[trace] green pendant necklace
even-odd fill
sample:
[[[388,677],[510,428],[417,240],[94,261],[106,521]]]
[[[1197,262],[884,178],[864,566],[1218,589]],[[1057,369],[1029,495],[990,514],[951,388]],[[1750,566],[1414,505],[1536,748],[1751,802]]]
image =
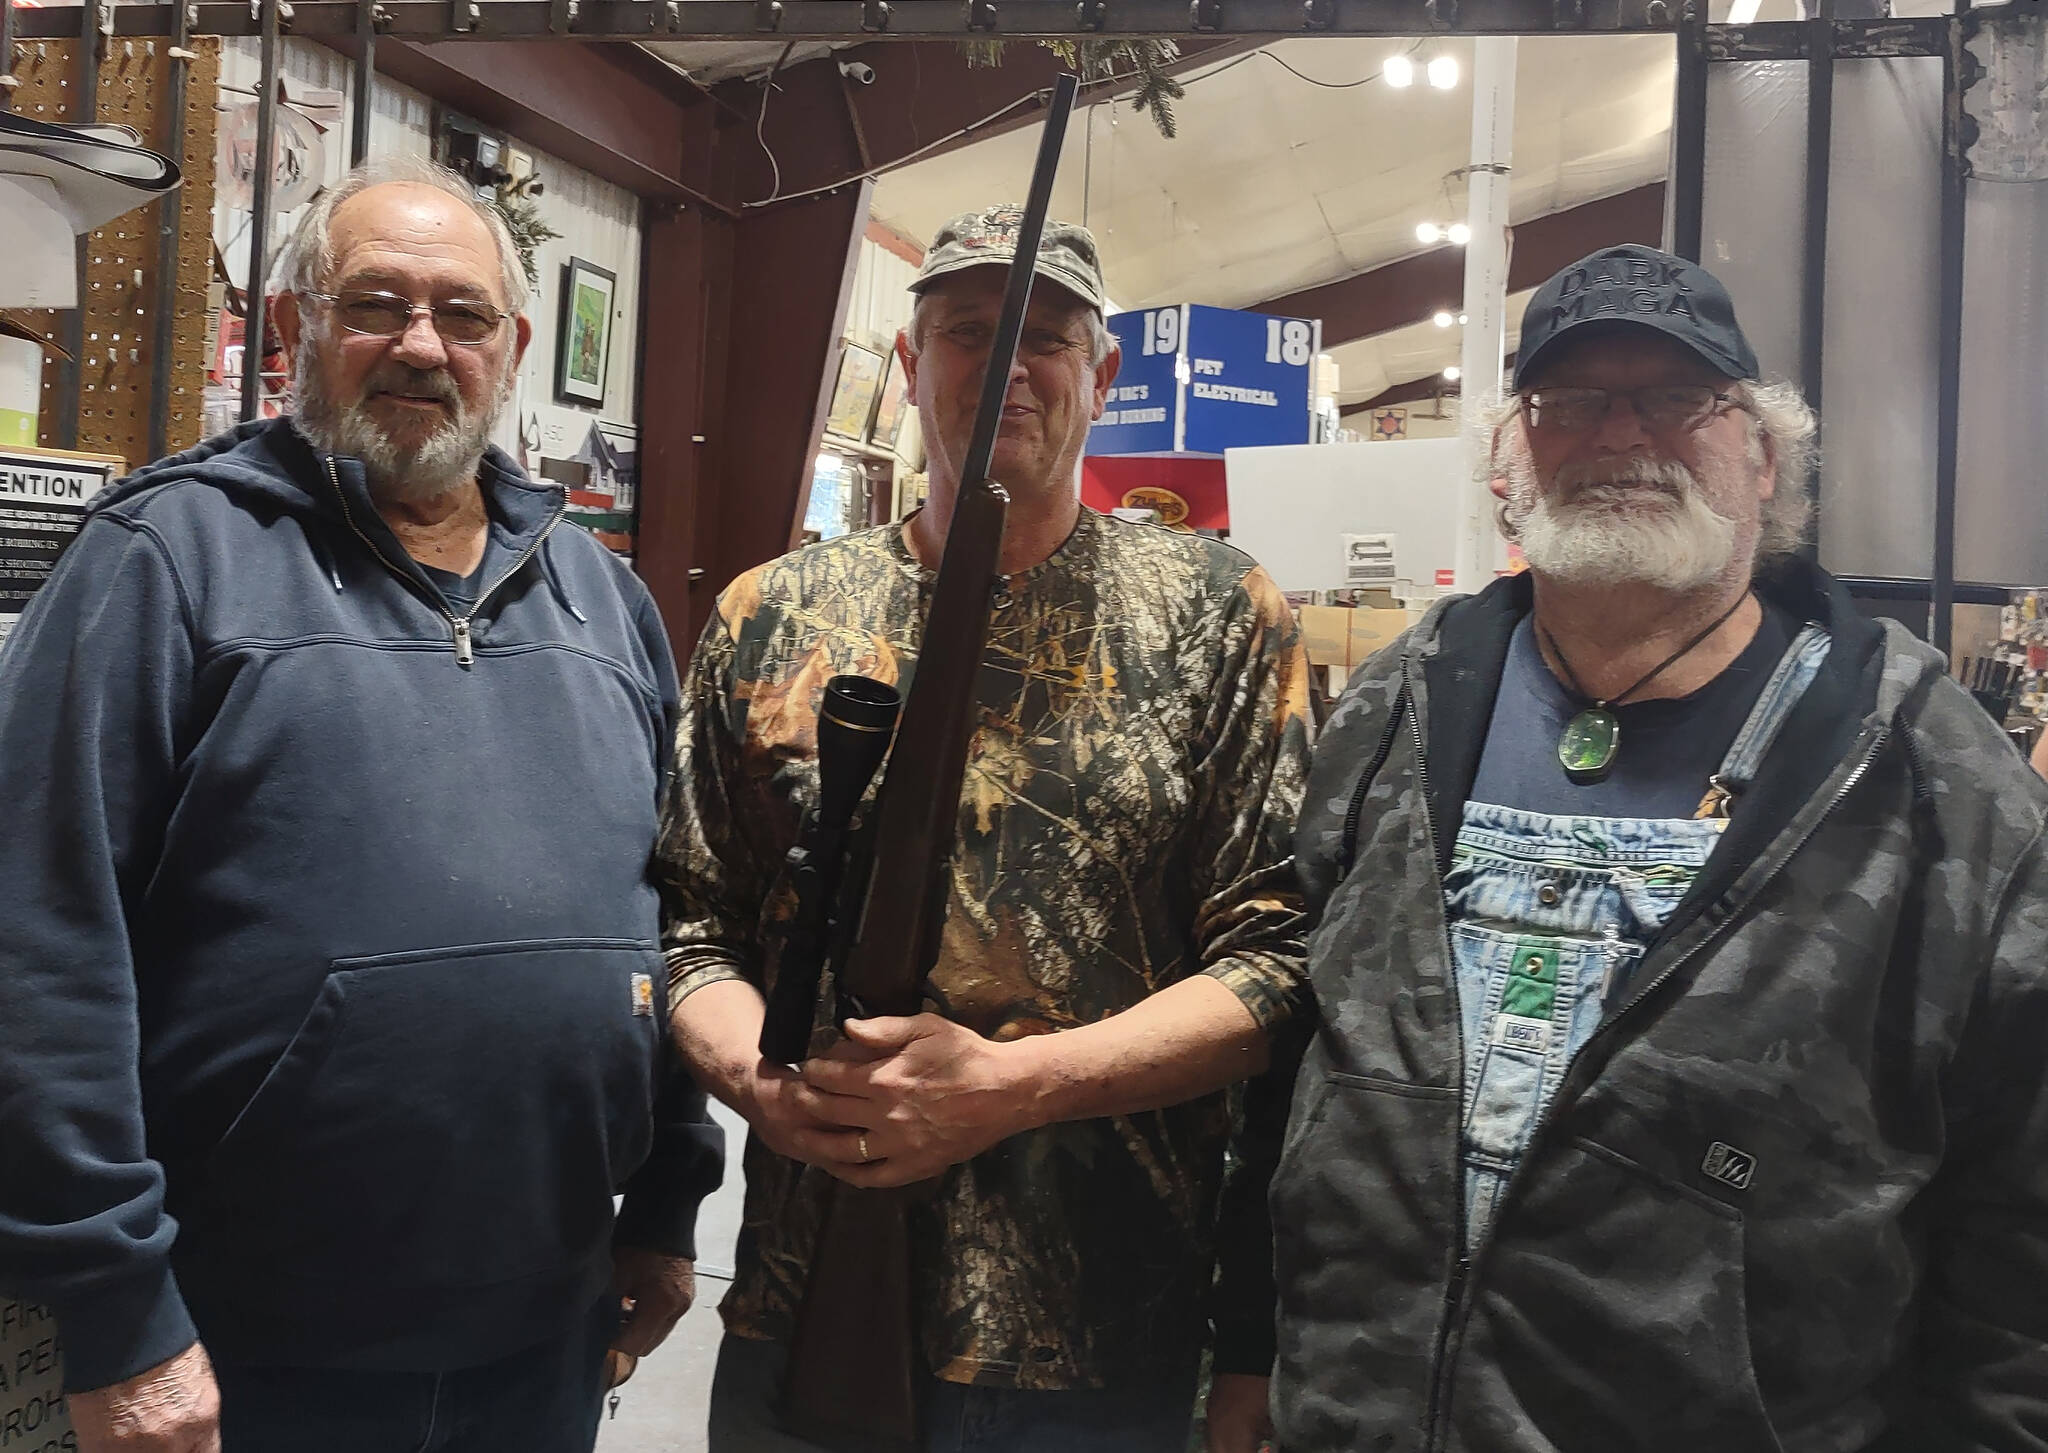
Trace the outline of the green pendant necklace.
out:
[[[1581,786],[1604,781],[1618,756],[1620,744],[1619,722],[1611,707],[1620,705],[1713,635],[1749,598],[1747,592],[1702,631],[1626,689],[1606,699],[1595,699],[1581,686],[1572,667],[1549,632],[1539,622],[1536,626],[1551,654],[1564,671],[1568,687],[1582,701],[1589,702],[1567,724],[1558,741],[1557,756],[1570,781]]]

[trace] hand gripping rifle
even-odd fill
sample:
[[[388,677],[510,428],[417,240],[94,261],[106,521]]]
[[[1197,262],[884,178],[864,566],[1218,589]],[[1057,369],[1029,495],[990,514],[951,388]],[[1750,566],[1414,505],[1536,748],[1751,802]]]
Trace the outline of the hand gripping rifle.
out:
[[[828,683],[819,729],[820,798],[789,861],[800,901],[768,1004],[760,1049],[772,1063],[797,1063],[807,1055],[822,970],[833,969],[836,1020],[918,1013],[926,978],[938,958],[966,761],[977,720],[977,690],[1007,513],[1008,493],[987,475],[1026,309],[1059,155],[1078,81],[1062,74],[1055,84],[914,675],[896,732],[897,693],[887,684],[844,674]],[[781,1417],[787,1431],[846,1453],[913,1453],[922,1447],[919,1393],[927,1374],[914,1315],[907,1213],[912,1188],[873,1191],[830,1180],[782,1392]],[[851,818],[886,749],[889,760],[866,833],[850,834]]]

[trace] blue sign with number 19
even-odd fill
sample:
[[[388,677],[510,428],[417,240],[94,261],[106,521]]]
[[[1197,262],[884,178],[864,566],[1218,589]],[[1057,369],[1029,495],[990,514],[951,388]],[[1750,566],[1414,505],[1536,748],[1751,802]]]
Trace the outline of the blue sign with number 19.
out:
[[[1277,317],[1198,305],[1184,305],[1117,314],[1106,321],[1122,347],[1122,365],[1103,418],[1090,432],[1089,455],[1176,453],[1219,455],[1228,448],[1308,442],[1311,436],[1312,372],[1320,326],[1311,320]]]

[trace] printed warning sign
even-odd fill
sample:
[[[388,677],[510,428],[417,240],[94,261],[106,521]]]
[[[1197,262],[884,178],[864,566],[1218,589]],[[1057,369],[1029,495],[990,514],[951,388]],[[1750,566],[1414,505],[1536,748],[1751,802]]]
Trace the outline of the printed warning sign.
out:
[[[81,527],[90,499],[126,466],[117,458],[15,448],[0,450],[0,646],[4,642],[31,597],[49,575],[64,547]]]

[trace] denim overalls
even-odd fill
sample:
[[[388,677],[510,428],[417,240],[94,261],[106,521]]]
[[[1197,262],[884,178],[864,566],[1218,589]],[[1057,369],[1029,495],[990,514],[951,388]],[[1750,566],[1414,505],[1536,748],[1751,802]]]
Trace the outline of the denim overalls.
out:
[[[1473,801],[1466,805],[1445,889],[1465,1045],[1463,1135],[1468,1247],[1479,1241],[1543,1111],[1576,1051],[1630,995],[1635,968],[1717,845],[1727,817],[1717,814],[1691,819],[1635,819],[1547,814]],[[1807,625],[1781,659],[1714,778],[1701,812],[1720,810],[1747,785],[1784,720],[1819,670],[1830,643],[1824,630]]]

